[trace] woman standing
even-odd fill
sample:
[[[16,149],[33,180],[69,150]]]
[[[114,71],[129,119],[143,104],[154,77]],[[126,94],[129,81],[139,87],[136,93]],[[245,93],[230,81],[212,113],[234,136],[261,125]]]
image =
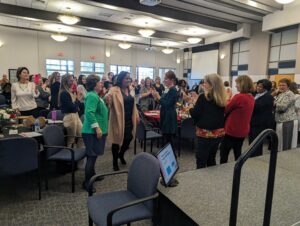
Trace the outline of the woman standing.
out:
[[[11,90],[11,94],[12,108],[20,112],[22,116],[29,116],[31,115],[35,117],[35,118],[39,116],[39,111],[38,113],[37,105],[35,100],[39,95],[39,93],[34,83],[33,82],[29,82],[29,70],[25,67],[19,67],[17,70],[17,74],[16,74],[18,81],[19,82],[13,83]]]
[[[298,126],[298,122],[295,107],[295,96],[293,92],[289,89],[291,81],[285,78],[284,78],[279,81],[278,86],[278,90],[277,94],[275,98],[275,111],[276,131],[279,140],[278,147],[279,150],[286,150],[297,147]]]
[[[126,163],[124,156],[125,152],[128,150],[131,140],[135,137],[136,129],[136,124],[138,120],[138,113],[136,107],[134,98],[130,94],[129,88],[131,80],[128,72],[123,71],[118,74],[116,81],[116,86],[112,87],[106,97],[107,102],[109,107],[109,114],[108,137],[108,141],[112,144],[113,166],[114,172],[119,170],[118,162],[118,158],[120,159],[122,164],[125,165]]]
[[[95,174],[95,164],[98,156],[103,155],[104,151],[107,134],[108,128],[108,110],[104,101],[97,95],[100,91],[99,82],[100,84],[100,78],[95,75],[89,75],[86,80],[86,84],[87,94],[85,97],[84,105],[85,107],[85,116],[82,129],[82,135],[84,143],[86,148],[87,156],[87,160],[85,168],[85,180],[83,183],[83,188],[88,190],[88,186],[90,178]]]
[[[43,116],[47,116],[48,110],[47,111],[45,110],[48,109],[49,105],[50,91],[48,87],[47,88],[47,83],[48,79],[44,78],[40,78],[38,82],[37,88],[40,94],[38,98],[36,98],[37,108],[38,106],[39,111],[46,111],[47,112],[43,114],[45,115]]]
[[[71,89],[73,82],[73,76],[69,74],[67,74],[62,76],[61,84],[59,92],[59,106],[61,110],[64,115],[63,122],[63,124],[67,131],[68,139],[67,143],[68,147],[72,146],[74,144],[76,135],[77,136],[81,136],[82,123],[80,119],[78,114],[79,108],[79,102],[76,96],[72,93]],[[83,143],[81,139],[79,139],[77,145],[77,147],[83,147]]]
[[[231,100],[228,104],[225,109],[225,136],[221,144],[220,149],[220,163],[227,163],[230,150],[233,149],[234,153],[235,160],[237,160],[241,154],[242,145],[245,138],[248,134],[250,129],[250,122],[254,106],[254,98],[251,93],[253,89],[253,83],[250,77],[246,75],[241,75],[236,80],[236,87],[239,92],[239,94],[234,95]]]
[[[158,75],[155,79],[155,88],[156,92],[158,92],[161,97],[162,95],[165,90],[164,86],[161,84],[161,80],[159,76]]]
[[[148,76],[145,80],[145,86],[141,88],[140,93],[141,94],[140,99],[140,103],[142,111],[144,111],[153,110],[154,106],[154,100],[152,94],[151,80]]]
[[[205,75],[203,87],[204,87],[204,94],[200,94],[200,95],[194,107],[190,111],[191,117],[193,118],[196,125],[196,134],[198,138],[198,147],[196,155],[196,159],[197,169],[216,165],[216,153],[222,138],[225,134],[224,125],[224,112],[226,104],[227,103],[225,89],[223,85],[223,82],[220,76],[216,74]]]
[[[61,77],[59,72],[53,72],[49,79],[50,81],[50,89],[51,95],[50,104],[50,108],[51,110],[55,109],[59,109],[58,103],[59,91],[60,87],[60,83]]]
[[[272,84],[269,80],[265,79],[264,79],[257,81],[257,85],[255,99],[255,103],[253,112],[250,125],[249,142],[250,145],[256,137],[263,131],[266,129],[272,129],[274,126],[275,120],[274,122],[274,117],[273,113],[274,109],[274,99],[272,95],[271,94],[271,90]],[[263,145],[259,146],[259,151],[253,156],[258,156],[263,154]]]
[[[158,101],[161,106],[160,113],[160,128],[163,134],[164,138],[164,139],[167,143],[171,143],[174,148],[173,141],[173,137],[176,133],[178,127],[177,122],[176,104],[177,100],[177,91],[175,87],[175,83],[176,77],[175,73],[173,71],[169,71],[165,74],[164,83],[168,90],[168,92],[164,94],[160,97],[159,93],[157,92],[153,92],[154,98]]]

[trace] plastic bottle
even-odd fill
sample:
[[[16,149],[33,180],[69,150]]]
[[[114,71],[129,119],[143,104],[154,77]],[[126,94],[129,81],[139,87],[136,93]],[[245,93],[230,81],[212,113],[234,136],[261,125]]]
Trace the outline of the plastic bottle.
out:
[[[34,128],[35,132],[40,132],[40,124],[39,119],[36,119],[35,121]]]
[[[51,113],[51,119],[54,121],[58,120],[57,119],[57,111],[54,109]]]

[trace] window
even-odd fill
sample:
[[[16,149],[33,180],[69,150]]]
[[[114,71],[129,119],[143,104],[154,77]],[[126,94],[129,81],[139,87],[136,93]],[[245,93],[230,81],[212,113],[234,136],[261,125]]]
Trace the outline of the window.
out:
[[[298,28],[294,29],[291,29],[276,33],[272,34],[271,38],[270,47],[269,60],[268,71],[268,75],[285,74],[294,74],[295,72],[296,60],[297,50]]]
[[[122,71],[126,71],[130,73],[131,73],[131,66],[121,65],[110,65],[110,72],[113,72],[115,75],[121,72]]]
[[[66,60],[52,59],[46,59],[46,72],[47,76],[51,75],[52,73],[57,71],[58,72],[62,75],[66,74],[66,73],[70,74],[74,74],[74,61],[70,60]]]
[[[165,73],[169,71],[170,70],[174,72],[175,74],[176,70],[177,69],[171,68],[159,68],[159,76],[161,79],[165,79],[164,78]]]
[[[232,54],[232,63],[231,74],[232,76],[243,75],[247,75],[248,73],[248,66],[249,46],[249,40],[238,40],[233,43]]]
[[[105,67],[104,63],[87,62],[81,62],[80,64],[80,68],[81,74],[86,75],[95,74],[100,76],[101,78],[104,75],[105,71]]]
[[[141,80],[146,78],[149,77],[150,79],[154,79],[154,68],[142,67],[137,67],[137,77],[139,82],[139,84]]]

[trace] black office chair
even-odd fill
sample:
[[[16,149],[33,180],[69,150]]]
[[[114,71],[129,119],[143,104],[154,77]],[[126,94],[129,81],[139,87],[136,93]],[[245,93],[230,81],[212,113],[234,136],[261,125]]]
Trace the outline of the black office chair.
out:
[[[44,148],[46,152],[45,170],[46,188],[47,190],[48,188],[48,176],[47,161],[56,161],[69,162],[71,163],[72,177],[72,193],[76,192],[75,191],[75,163],[76,163],[84,158],[85,158],[86,154],[85,148],[72,148],[65,146],[65,136],[61,127],[55,125],[51,125],[44,128],[43,132],[43,136],[44,142],[45,143]]]
[[[155,213],[156,205],[152,202],[158,197],[157,186],[160,174],[160,167],[157,159],[149,153],[139,153],[133,160],[129,168],[129,171],[121,171],[99,175],[96,175],[91,178],[89,185],[89,195],[87,203],[89,216],[89,225],[92,226],[93,222],[97,225],[105,226],[120,225],[127,224],[128,226],[132,222],[152,218],[155,222]],[[109,192],[93,196],[92,188],[94,183],[98,178],[120,174],[123,174],[128,172],[127,186],[127,190]]]
[[[56,120],[63,120],[64,116],[64,114],[60,111],[62,110],[55,110],[56,112]],[[52,111],[50,111],[47,116],[47,119],[52,119]]]
[[[37,170],[38,171],[37,175],[38,183],[39,194],[38,195],[40,201],[41,199],[41,187],[40,164],[40,154],[38,149],[38,145],[37,141],[31,138],[15,137],[13,138],[8,138],[0,139],[0,177],[5,177],[17,175]]]
[[[152,128],[146,128],[145,124],[142,119],[141,117],[140,120],[140,121],[137,126],[136,131],[136,136],[134,142],[134,154],[136,154],[136,143],[137,139],[141,141],[143,145],[143,151],[146,152],[146,146],[147,140],[150,140],[151,142],[151,148],[150,150],[152,154],[153,146],[153,140],[156,139],[157,139],[158,145],[156,146],[159,146],[159,139],[162,138],[162,135],[152,130],[150,129]]]
[[[181,144],[181,140],[183,139],[187,139],[192,140],[192,149],[194,149],[194,140],[196,137],[196,128],[194,124],[194,120],[191,118],[185,118],[181,123],[179,134],[179,143],[178,156],[180,156]]]

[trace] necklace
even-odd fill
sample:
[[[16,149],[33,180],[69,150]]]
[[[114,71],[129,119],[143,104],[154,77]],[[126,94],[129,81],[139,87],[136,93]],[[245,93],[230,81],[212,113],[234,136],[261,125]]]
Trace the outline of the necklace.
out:
[[[19,87],[23,92],[28,91],[28,86],[29,86],[27,82],[25,87],[24,84],[22,88],[20,81],[19,83]]]

